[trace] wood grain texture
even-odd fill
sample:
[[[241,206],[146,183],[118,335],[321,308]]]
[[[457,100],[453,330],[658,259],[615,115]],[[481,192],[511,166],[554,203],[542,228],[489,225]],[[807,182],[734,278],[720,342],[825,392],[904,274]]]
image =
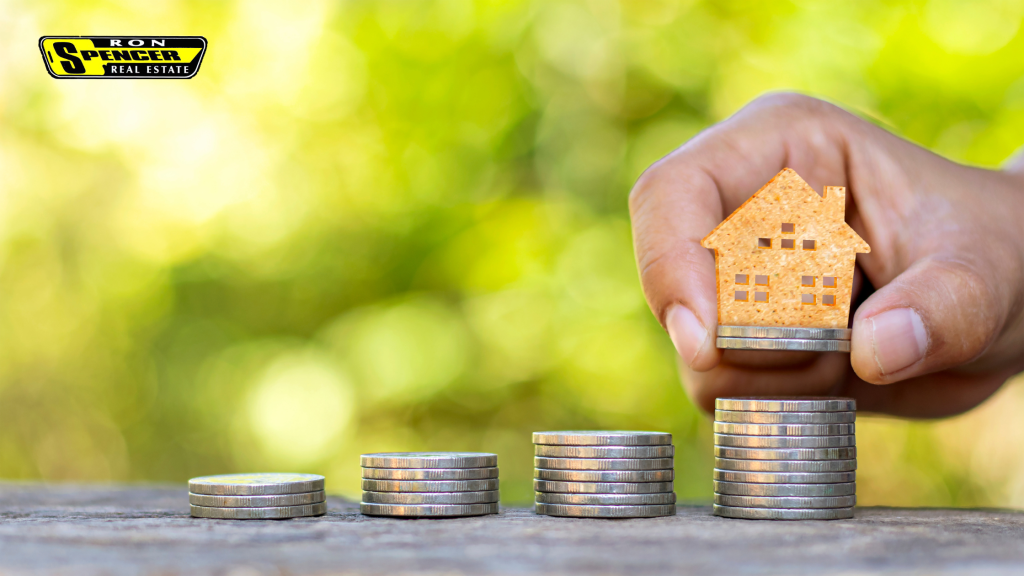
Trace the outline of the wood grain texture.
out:
[[[718,290],[719,325],[808,327],[813,328],[847,328],[856,253],[870,252],[869,246],[845,222],[845,187],[828,186],[820,196],[794,171],[788,168],[781,171],[702,240],[702,246],[715,249]],[[747,292],[747,301],[736,301],[736,291]],[[813,278],[813,286],[804,286],[802,281],[805,276]],[[833,287],[824,286],[825,277],[835,278]],[[768,285],[757,285],[757,276],[764,276]],[[736,282],[736,275],[746,276],[746,284]],[[806,241],[814,242],[814,250],[803,248]],[[756,301],[758,292],[765,294],[766,301]],[[804,294],[813,297],[813,303],[804,303]],[[826,296],[834,299],[831,305],[825,305]]]
[[[443,520],[405,520],[360,516],[355,503],[331,497],[327,517],[280,521],[232,521],[189,518],[186,487],[51,486],[27,484],[0,484],[0,574],[129,575],[147,574],[176,575],[466,574],[532,575],[537,574],[789,574],[1017,574],[1024,571],[1024,515],[1018,511],[858,508],[854,520],[831,522],[777,522],[734,520],[712,517],[710,505],[680,505],[677,517],[631,520],[589,520],[536,516],[528,507],[504,508],[499,516]]]

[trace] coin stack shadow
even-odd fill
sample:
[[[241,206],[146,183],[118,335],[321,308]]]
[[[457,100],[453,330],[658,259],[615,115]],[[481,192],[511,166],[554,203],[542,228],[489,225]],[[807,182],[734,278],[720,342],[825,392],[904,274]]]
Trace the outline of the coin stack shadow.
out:
[[[383,453],[365,454],[361,456],[362,476],[362,500],[360,504],[360,513],[376,516],[405,517],[455,517],[497,514],[499,510],[499,483],[496,453],[431,452],[407,453]]]
[[[774,520],[829,520],[853,518],[856,500],[856,450],[855,429],[856,405],[854,399],[842,398],[797,397],[787,398],[750,397],[716,399],[715,423],[714,514],[721,517]]]
[[[717,330],[716,346],[722,349],[783,350],[830,352],[850,352],[851,329],[783,327],[719,326]]]
[[[535,509],[538,514],[553,516],[598,518],[632,518],[674,515],[676,498],[673,488],[674,447],[671,434],[659,432],[621,431],[554,431],[534,433],[535,455]]]
[[[310,516],[319,516],[326,513],[326,499],[323,476],[310,474],[274,473],[256,473],[252,474],[234,474],[193,478],[189,482],[189,498],[192,517],[224,519],[285,519]]]

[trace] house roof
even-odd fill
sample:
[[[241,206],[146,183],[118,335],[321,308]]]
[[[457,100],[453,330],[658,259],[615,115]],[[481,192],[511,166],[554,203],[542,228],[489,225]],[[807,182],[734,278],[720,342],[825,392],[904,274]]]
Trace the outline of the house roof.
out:
[[[750,231],[754,228],[764,231],[766,222],[771,222],[771,227],[779,226],[776,222],[795,222],[802,230],[814,229],[822,239],[827,237],[832,246],[850,249],[857,253],[870,253],[870,247],[845,221],[845,187],[826,187],[824,195],[817,194],[793,169],[784,168],[708,234],[700,243],[707,248],[721,248],[734,244],[738,235],[750,235],[766,233]]]

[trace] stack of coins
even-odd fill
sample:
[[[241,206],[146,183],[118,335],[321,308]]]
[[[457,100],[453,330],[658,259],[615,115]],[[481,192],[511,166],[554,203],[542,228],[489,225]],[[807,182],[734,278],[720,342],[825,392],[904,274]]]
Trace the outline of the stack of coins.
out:
[[[714,427],[716,465],[714,472],[714,515],[733,518],[780,520],[825,520],[853,518],[856,499],[855,400],[846,398],[781,398],[717,398]]]
[[[659,432],[621,431],[555,431],[557,432],[534,432],[536,509],[537,514],[555,516],[601,518],[632,518],[674,515],[676,498],[673,488],[674,449],[671,434]]]
[[[499,513],[499,488],[497,456],[490,453],[423,452],[419,453],[383,453],[365,454],[361,456],[363,493],[360,510],[365,515],[402,517],[450,517],[473,516]]]
[[[192,517],[227,519],[285,519],[309,516],[319,516],[326,513],[326,499],[323,476],[310,474],[276,473],[255,473],[212,476],[194,478],[189,481],[189,498]]]
[[[719,326],[717,330],[716,347],[723,349],[778,350],[815,351],[822,352],[850,352],[850,341],[853,330],[845,329],[783,327]]]

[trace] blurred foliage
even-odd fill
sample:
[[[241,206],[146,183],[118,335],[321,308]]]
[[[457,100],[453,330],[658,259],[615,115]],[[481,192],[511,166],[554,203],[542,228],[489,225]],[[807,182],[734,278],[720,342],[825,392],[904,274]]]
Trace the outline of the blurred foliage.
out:
[[[1024,1],[694,2],[684,0],[175,2],[1,0],[0,19],[0,476],[9,479],[182,481],[190,476],[231,471],[284,469],[325,473],[332,492],[357,493],[358,453],[383,450],[483,450],[499,452],[506,502],[529,501],[533,429],[657,428],[675,433],[680,498],[710,497],[711,442],[709,421],[691,406],[679,385],[670,342],[644,305],[632,256],[626,198],[632,183],[648,164],[766,90],[793,89],[831,99],[955,160],[995,167],[1020,144],[1024,130]],[[1013,385],[973,414],[938,423],[861,420],[861,503],[907,505],[1024,505],[1024,431],[1007,426],[1024,407],[1024,389]],[[55,81],[45,74],[36,45],[40,35],[53,34],[204,34],[211,44],[200,74],[190,81]]]

